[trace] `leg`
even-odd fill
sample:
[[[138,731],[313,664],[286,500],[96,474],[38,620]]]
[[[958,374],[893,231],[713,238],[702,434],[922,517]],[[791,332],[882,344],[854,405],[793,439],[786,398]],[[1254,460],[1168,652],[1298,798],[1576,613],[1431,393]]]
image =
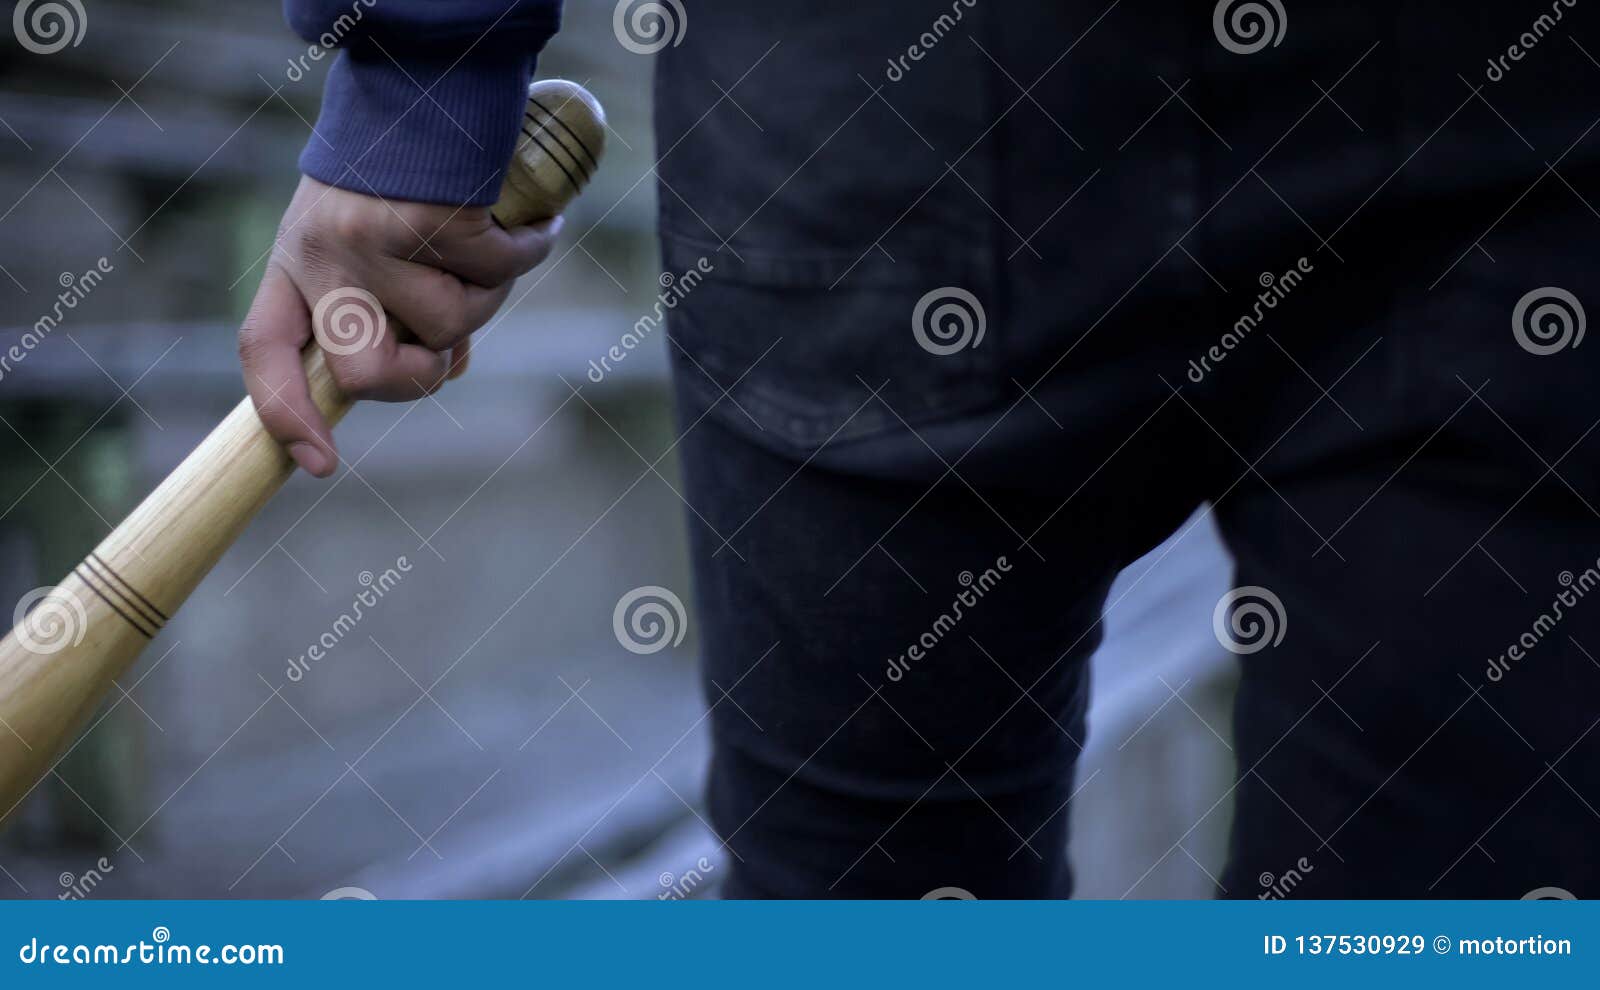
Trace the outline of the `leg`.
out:
[[[1259,485],[1224,499],[1218,512],[1239,565],[1237,583],[1269,587],[1282,601],[1289,626],[1281,646],[1245,656],[1236,714],[1240,767],[1232,858],[1224,883],[1235,897],[1282,891],[1281,878],[1294,869],[1296,897],[1515,897],[1553,886],[1587,898],[1600,891],[1600,870],[1590,852],[1600,812],[1600,596],[1599,432],[1592,406],[1594,360],[1574,348],[1541,356],[1520,345],[1511,320],[1523,295],[1540,284],[1581,286],[1592,262],[1570,248],[1585,238],[1581,219],[1552,194],[1535,193],[1502,226],[1498,263],[1469,259],[1433,292],[1404,291],[1369,361],[1337,391],[1361,431],[1326,404],[1299,429],[1295,461],[1273,454],[1262,469],[1276,492]],[[1312,356],[1307,363],[1320,381],[1333,380]]]
[[[1318,542],[1271,493],[1251,494],[1226,513],[1228,538],[1239,558],[1238,584],[1267,586],[1282,599],[1289,627],[1282,646],[1245,657],[1235,717],[1240,767],[1231,865],[1223,882],[1233,896],[1261,896],[1295,875],[1295,897],[1518,897],[1537,888],[1557,885],[1585,898],[1600,888],[1592,848],[1600,788],[1600,744],[1594,700],[1600,688],[1600,600],[1582,596],[1596,586],[1600,525],[1578,499],[1553,480],[1472,494],[1462,491],[1445,463],[1419,457],[1353,519],[1334,542],[1346,560],[1339,563],[1327,548],[1308,564]],[[1390,465],[1293,497],[1295,508],[1331,532],[1389,475]],[[1495,424],[1482,409],[1464,425],[1486,432]]]
[[[982,5],[962,12],[962,40],[916,66],[914,81],[874,94],[885,73],[883,40],[950,13],[948,2],[872,6],[829,0],[801,8],[703,4],[694,30],[656,63],[663,263],[681,287],[669,324],[687,437],[683,446],[715,750],[711,787],[712,820],[734,855],[734,896],[913,896],[955,885],[983,897],[1064,894],[1065,805],[1084,724],[1085,661],[1098,640],[1101,601],[1116,570],[1183,520],[1195,503],[1196,429],[1156,372],[1185,367],[1181,338],[1198,274],[1168,240],[1174,201],[1148,192],[1174,175],[1153,126],[1114,190],[1074,197],[1102,168],[1057,127],[1020,153],[1011,72],[1031,78],[1062,64],[1060,37],[1084,31],[1092,14],[1066,6],[1023,22]],[[1089,95],[1155,76],[1144,60],[1111,58],[1061,69],[1040,93],[1057,116],[1093,111],[1113,149],[1128,136],[1124,109]],[[1187,45],[1180,25],[1128,12],[1099,26],[1105,51],[1133,39],[1171,52]],[[1104,237],[1109,228],[1136,233],[1137,245]],[[721,91],[737,78],[739,105]]]
[[[1097,616],[1112,567],[1073,587],[1064,587],[1059,566],[1040,563],[992,512],[959,483],[938,486],[918,502],[927,485],[871,481],[807,468],[762,450],[709,419],[693,427],[684,445],[689,499],[706,517],[691,524],[715,753],[710,784],[712,820],[735,862],[726,892],[733,897],[920,897],[940,887],[960,887],[980,897],[1063,897],[1071,887],[1065,864],[1066,802],[1084,727],[1087,658],[1098,640]],[[1027,533],[1055,503],[1021,496],[988,500],[1016,528]],[[1046,558],[1063,548],[1044,543]]]

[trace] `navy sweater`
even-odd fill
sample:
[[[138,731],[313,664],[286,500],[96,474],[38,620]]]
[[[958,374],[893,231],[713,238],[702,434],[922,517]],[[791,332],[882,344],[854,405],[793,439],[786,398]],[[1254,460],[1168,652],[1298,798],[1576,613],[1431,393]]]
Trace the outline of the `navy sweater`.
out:
[[[560,26],[561,0],[283,0],[288,24],[317,50],[339,50],[327,77],[320,118],[299,162],[303,173],[337,187],[390,198],[458,205],[485,205],[494,202],[519,129],[525,94],[537,54]]]

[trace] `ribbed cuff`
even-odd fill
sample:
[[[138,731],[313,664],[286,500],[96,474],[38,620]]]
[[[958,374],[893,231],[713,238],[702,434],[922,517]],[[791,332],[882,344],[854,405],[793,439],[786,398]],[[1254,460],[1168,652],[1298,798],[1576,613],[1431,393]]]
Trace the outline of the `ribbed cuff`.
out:
[[[374,196],[451,205],[490,205],[496,200],[518,132],[536,52],[473,51],[458,61],[405,59],[400,64],[372,45],[358,45],[340,53],[327,76],[319,122],[299,161],[303,173],[327,184]]]

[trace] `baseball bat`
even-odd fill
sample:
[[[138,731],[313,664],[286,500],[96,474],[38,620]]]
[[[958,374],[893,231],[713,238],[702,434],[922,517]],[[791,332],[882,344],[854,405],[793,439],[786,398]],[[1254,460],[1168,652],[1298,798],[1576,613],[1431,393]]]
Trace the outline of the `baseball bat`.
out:
[[[113,680],[125,671],[293,472],[295,463],[265,430],[247,396],[69,575],[37,602],[0,644],[0,822],[11,814],[97,706]],[[556,79],[532,83],[514,156],[491,215],[508,228],[557,215],[590,179],[604,150],[604,112],[593,96],[576,84]],[[303,356],[311,397],[330,425],[336,424],[353,404],[337,387],[314,338]]]

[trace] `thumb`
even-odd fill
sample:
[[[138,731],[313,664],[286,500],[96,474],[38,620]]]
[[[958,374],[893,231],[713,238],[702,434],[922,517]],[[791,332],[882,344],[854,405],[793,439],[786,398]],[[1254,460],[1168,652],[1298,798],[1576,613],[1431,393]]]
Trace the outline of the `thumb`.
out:
[[[299,291],[281,268],[272,263],[267,269],[239,335],[239,349],[245,384],[267,433],[284,446],[297,464],[315,477],[328,477],[339,462],[330,430],[310,396],[300,350],[312,339],[309,311]]]

